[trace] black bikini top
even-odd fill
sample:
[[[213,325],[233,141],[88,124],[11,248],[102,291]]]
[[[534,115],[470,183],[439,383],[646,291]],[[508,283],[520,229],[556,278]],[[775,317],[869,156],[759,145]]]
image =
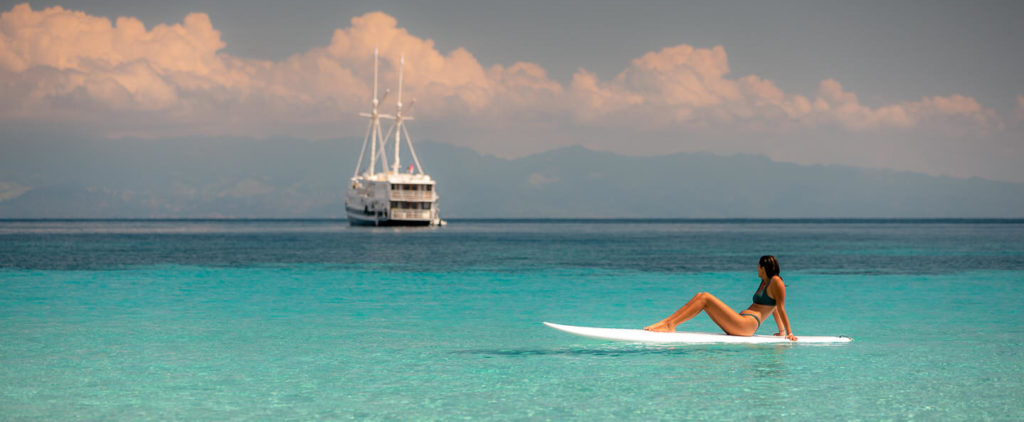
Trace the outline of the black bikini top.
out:
[[[753,297],[753,303],[763,305],[776,306],[776,301],[772,298],[768,296],[767,291],[771,281],[770,279],[765,285],[763,290],[756,291]]]

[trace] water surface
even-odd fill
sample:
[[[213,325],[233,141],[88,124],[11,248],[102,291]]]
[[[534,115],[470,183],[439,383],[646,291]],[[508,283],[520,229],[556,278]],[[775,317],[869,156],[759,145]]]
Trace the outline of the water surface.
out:
[[[0,418],[11,420],[67,420],[556,419],[826,419],[1017,420],[1024,418],[1024,360],[1020,359],[1024,318],[1017,309],[1024,292],[1024,221],[604,221],[453,221],[445,228],[408,230],[351,228],[343,221],[170,221],[0,221],[0,401]],[[699,291],[710,291],[736,309],[746,308],[757,283],[755,264],[766,252],[778,256],[787,285],[787,307],[796,335],[848,335],[856,342],[837,346],[761,345],[644,346],[583,339],[545,328],[540,322],[632,328],[658,321]],[[717,331],[702,315],[679,329]],[[769,320],[759,333],[770,334],[774,324]]]

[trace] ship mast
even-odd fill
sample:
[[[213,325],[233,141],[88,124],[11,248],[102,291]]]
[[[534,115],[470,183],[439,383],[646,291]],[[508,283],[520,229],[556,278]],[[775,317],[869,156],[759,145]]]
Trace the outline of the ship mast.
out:
[[[355,172],[353,176],[358,176],[360,172],[367,144],[369,143],[371,147],[371,153],[367,175],[372,177],[376,172],[376,163],[379,158],[382,163],[382,171],[386,171],[388,167],[387,159],[384,152],[384,148],[386,140],[381,131],[379,119],[382,117],[389,118],[393,118],[392,116],[379,113],[379,107],[380,101],[384,98],[378,99],[378,73],[379,51],[375,47],[374,54],[374,73],[373,94],[370,113],[359,113],[360,116],[369,118],[369,123],[364,140]],[[388,91],[385,91],[384,96],[386,98]],[[378,155],[378,146],[379,144],[380,150]]]
[[[401,131],[403,119],[402,112],[402,91],[404,67],[404,54],[400,60],[400,65],[397,106],[395,116],[395,133],[394,158],[392,172],[396,174],[399,172],[399,167],[401,139]]]
[[[402,100],[404,65],[404,54],[400,60],[400,67],[397,106],[395,116],[385,116],[395,120],[394,126],[389,131],[389,135],[393,132],[395,136],[394,143],[394,158],[392,172],[398,175],[400,164],[400,148],[402,140],[402,135],[404,132],[406,141],[414,161],[416,170],[420,174],[424,173],[414,149],[407,129],[403,122],[406,120],[415,120],[410,116],[402,116],[403,104]],[[414,99],[410,106],[414,105],[415,101]]]

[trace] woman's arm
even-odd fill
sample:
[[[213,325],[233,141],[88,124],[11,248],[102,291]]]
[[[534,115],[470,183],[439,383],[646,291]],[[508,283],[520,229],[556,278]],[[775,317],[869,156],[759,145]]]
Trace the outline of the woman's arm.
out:
[[[773,315],[776,319],[777,323],[781,320],[780,327],[780,334],[783,328],[785,328],[786,338],[792,341],[798,341],[791,328],[785,309],[785,285],[781,278],[780,278],[770,285],[773,291],[771,292],[777,303],[776,308],[773,312]]]
[[[779,314],[778,307],[776,306],[772,313],[773,318],[778,326],[778,332],[774,334],[777,336],[782,336],[786,334],[786,329],[783,324],[782,318]]]

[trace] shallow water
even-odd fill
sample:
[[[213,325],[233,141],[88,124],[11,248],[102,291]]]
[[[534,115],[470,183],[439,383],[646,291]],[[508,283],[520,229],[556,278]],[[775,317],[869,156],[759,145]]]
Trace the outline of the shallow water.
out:
[[[0,221],[0,405],[0,418],[11,420],[78,420],[543,419],[677,419],[686,418],[1012,420],[1024,419],[1024,361],[1020,357],[1024,318],[1016,308],[1024,290],[1024,222],[780,221],[662,221],[453,221],[448,227],[422,230],[352,229],[342,221]],[[648,346],[605,342],[570,336],[542,326],[540,321],[625,328],[641,327],[667,315],[698,291],[709,291],[737,309],[747,306],[757,283],[755,261],[764,252],[778,255],[787,285],[787,307],[796,335],[848,335],[854,343],[834,346],[758,345]],[[680,326],[680,330],[717,331],[706,315]],[[769,320],[759,333],[771,334],[774,324]]]

